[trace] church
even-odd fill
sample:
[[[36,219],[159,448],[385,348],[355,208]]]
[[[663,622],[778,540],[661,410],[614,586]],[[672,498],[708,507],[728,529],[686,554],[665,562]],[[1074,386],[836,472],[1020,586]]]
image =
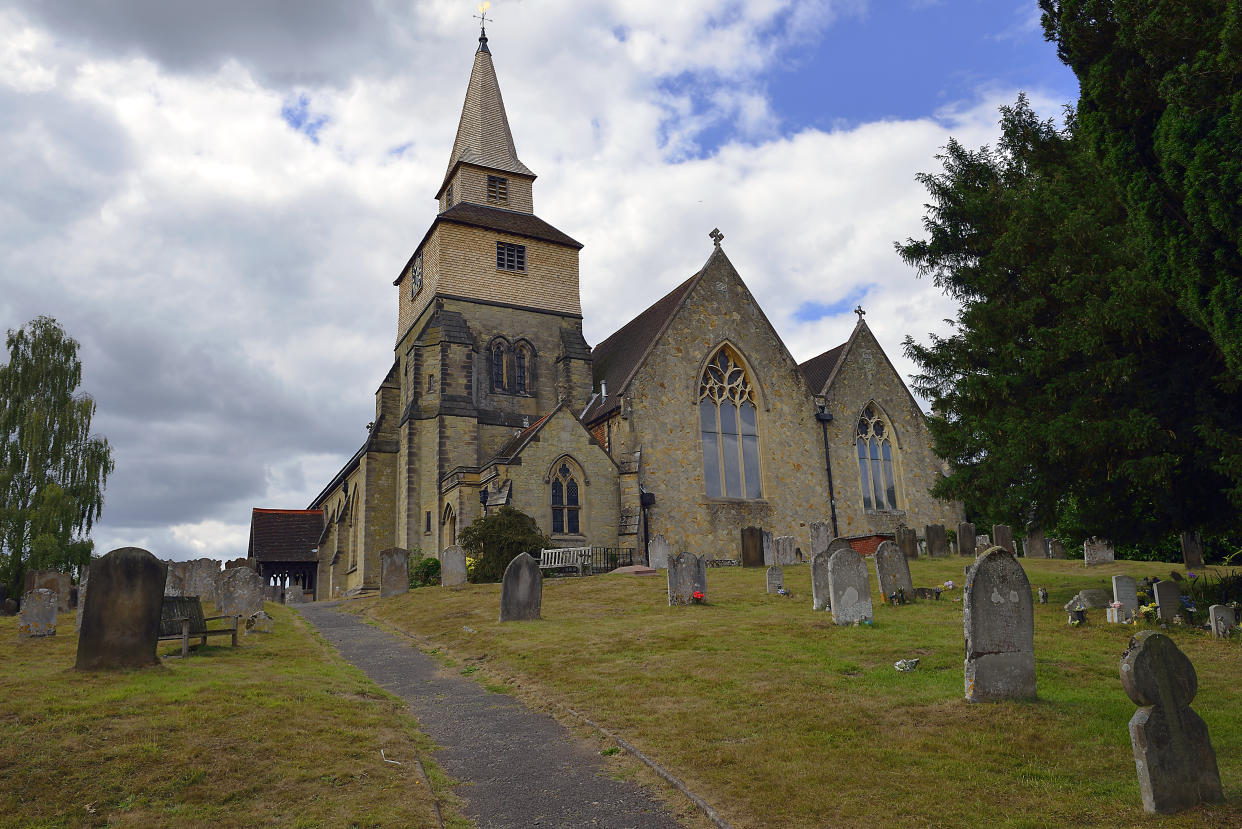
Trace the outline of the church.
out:
[[[452,151],[437,194],[438,214],[392,281],[398,298],[394,357],[375,393],[375,418],[363,443],[302,514],[321,515],[312,588],[318,600],[356,594],[379,587],[379,552],[395,546],[433,556],[456,542],[459,530],[490,509],[509,504],[532,516],[557,547],[628,547],[641,562],[650,537],[661,533],[673,548],[719,559],[740,558],[739,530],[750,525],[795,538],[808,551],[811,521],[829,521],[834,536],[864,540],[890,536],[899,527],[963,521],[961,505],[932,498],[928,489],[944,467],[932,451],[922,411],[860,314],[849,340],[799,365],[724,252],[722,233],[713,229],[707,260],[697,272],[593,348],[583,337],[579,284],[579,241],[535,215],[534,174],[518,157],[485,32],[478,44]]]

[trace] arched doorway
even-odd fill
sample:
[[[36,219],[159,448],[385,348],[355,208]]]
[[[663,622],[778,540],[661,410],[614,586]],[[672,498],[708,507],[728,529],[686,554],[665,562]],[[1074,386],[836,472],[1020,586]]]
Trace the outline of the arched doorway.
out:
[[[442,521],[443,531],[442,538],[444,547],[452,546],[456,544],[456,529],[457,521],[455,511],[451,504],[446,504],[443,515]]]

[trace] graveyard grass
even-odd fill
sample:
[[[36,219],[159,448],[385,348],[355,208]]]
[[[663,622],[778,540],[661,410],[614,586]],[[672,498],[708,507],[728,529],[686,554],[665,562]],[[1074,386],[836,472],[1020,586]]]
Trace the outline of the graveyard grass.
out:
[[[83,674],[73,670],[77,640],[72,613],[62,615],[54,638],[18,640],[16,617],[0,617],[0,826],[43,827],[72,826],[436,826],[433,797],[453,802],[446,779],[430,760],[431,746],[403,705],[344,661],[294,612],[269,603],[275,633],[243,635],[240,648],[232,648],[227,637],[212,637],[207,647],[185,659],[165,659],[162,668]],[[428,792],[414,759],[421,757],[437,794]],[[160,642],[160,654],[179,654],[180,642]],[[444,815],[450,826],[468,825],[449,807]],[[380,751],[401,764],[385,764]]]
[[[563,709],[572,708],[622,736],[679,776],[736,827],[868,827],[880,825],[1123,826],[1242,826],[1242,706],[1237,706],[1242,645],[1179,627],[1169,632],[1196,667],[1200,687],[1193,706],[1208,724],[1228,801],[1159,819],[1143,813],[1127,725],[1136,708],[1121,689],[1118,661],[1136,627],[1105,624],[1104,609],[1089,611],[1087,627],[1068,628],[1062,606],[1081,588],[1111,588],[1111,575],[1169,575],[1169,564],[1122,562],[1086,568],[1081,561],[1021,560],[1034,588],[1048,587],[1049,605],[1034,604],[1038,701],[967,704],[964,697],[962,597],[964,558],[911,561],[915,587],[956,582],[942,599],[898,608],[879,606],[872,562],[868,560],[876,609],[873,627],[837,627],[828,613],[811,611],[810,566],[783,568],[792,599],[765,593],[765,569],[718,568],[708,570],[708,605],[668,608],[664,572],[655,577],[603,576],[544,580],[542,621],[498,624],[499,585],[422,588],[398,597],[360,600],[344,605],[388,627],[406,631],[425,649],[437,649],[459,670],[573,721]],[[908,656],[922,660],[914,673],[899,673],[892,663]]]

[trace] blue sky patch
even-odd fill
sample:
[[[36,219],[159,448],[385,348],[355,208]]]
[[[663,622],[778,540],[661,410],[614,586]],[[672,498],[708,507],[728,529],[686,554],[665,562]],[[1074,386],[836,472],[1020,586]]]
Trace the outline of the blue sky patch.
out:
[[[310,115],[310,99],[306,93],[299,93],[295,99],[288,100],[282,105],[281,114],[284,121],[295,130],[307,136],[314,144],[318,144],[318,132],[330,119],[325,115]]]
[[[874,285],[867,285],[859,287],[842,298],[834,302],[824,302],[808,301],[801,304],[793,313],[793,319],[797,322],[813,322],[828,317],[836,316],[853,311],[862,301]]]

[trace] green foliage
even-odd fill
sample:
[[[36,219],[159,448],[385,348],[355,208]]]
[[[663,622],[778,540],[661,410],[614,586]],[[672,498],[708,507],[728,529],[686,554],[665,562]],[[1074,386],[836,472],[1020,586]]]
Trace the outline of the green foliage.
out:
[[[441,565],[439,560],[430,556],[425,556],[420,558],[410,567],[409,576],[411,588],[439,585],[441,578]]]
[[[473,562],[469,575],[470,581],[476,583],[500,581],[509,562],[520,553],[525,552],[537,556],[540,549],[550,544],[550,539],[541,533],[533,518],[510,506],[503,506],[485,517],[479,518],[459,533],[459,543]]]
[[[10,362],[0,367],[0,576],[16,591],[29,567],[51,567],[61,569],[89,563],[92,544],[86,536],[101,513],[107,476],[114,468],[107,439],[89,435],[95,404],[88,395],[75,393],[82,377],[77,342],[66,335],[53,318],[40,316],[19,330],[9,330],[6,339]]]
[[[961,304],[952,334],[924,346],[906,338],[906,353],[921,366],[913,385],[934,404],[929,424],[936,452],[950,462],[950,475],[935,482],[935,495],[963,500],[975,522],[1054,527],[1069,545],[1095,534],[1120,543],[1152,543],[1183,529],[1221,530],[1238,524],[1228,500],[1229,481],[1216,469],[1220,453],[1202,439],[1203,430],[1242,424],[1242,398],[1233,393],[1221,354],[1202,330],[1190,324],[1166,291],[1143,276],[1140,253],[1129,231],[1122,196],[1078,137],[1076,119],[1070,113],[1065,128],[1041,121],[1023,98],[1003,109],[998,147],[971,151],[952,140],[939,157],[944,172],[919,176],[932,198],[923,224],[929,238],[897,245],[900,255]]]
[[[1242,0],[1041,0],[1045,35],[1057,45],[1058,55],[1079,77],[1081,131],[1128,210],[1128,229],[1140,260],[1143,278],[1161,287],[1192,323],[1206,333],[1227,370],[1221,377],[1237,396],[1242,375]],[[1242,504],[1242,422],[1199,424],[1199,435],[1219,450],[1215,467],[1233,481],[1235,506]]]

